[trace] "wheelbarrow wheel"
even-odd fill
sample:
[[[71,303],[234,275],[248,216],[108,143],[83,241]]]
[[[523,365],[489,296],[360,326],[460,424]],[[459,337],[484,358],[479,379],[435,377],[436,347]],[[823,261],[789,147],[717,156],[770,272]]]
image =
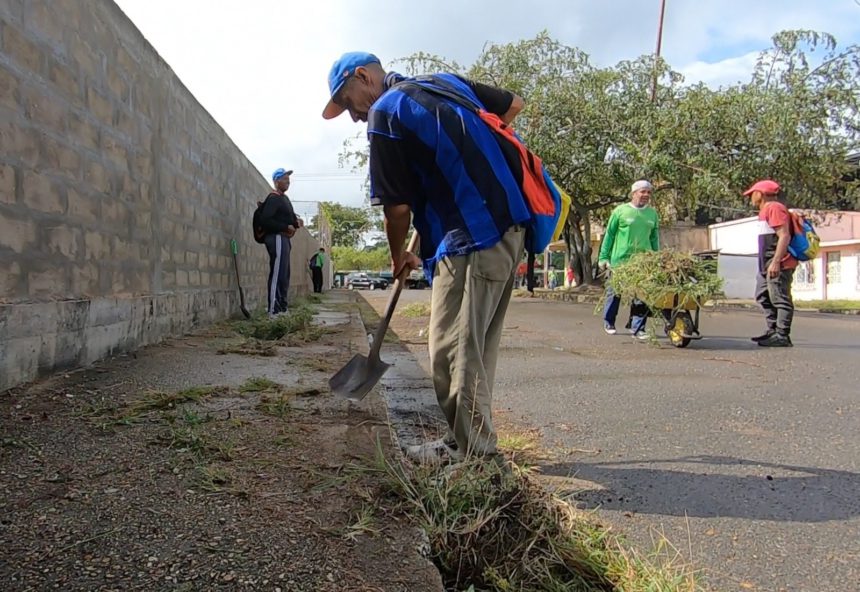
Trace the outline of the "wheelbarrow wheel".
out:
[[[665,327],[665,331],[672,345],[679,348],[683,348],[689,345],[691,339],[687,336],[692,335],[694,331],[694,327],[692,318],[688,311],[678,311],[667,323]]]

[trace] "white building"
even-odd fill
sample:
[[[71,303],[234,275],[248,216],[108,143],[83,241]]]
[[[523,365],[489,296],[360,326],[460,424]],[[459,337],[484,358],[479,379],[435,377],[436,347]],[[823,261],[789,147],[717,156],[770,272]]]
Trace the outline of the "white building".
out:
[[[860,212],[832,212],[827,214],[811,215],[810,219],[821,239],[821,252],[815,260],[800,263],[794,277],[793,296],[796,300],[860,300]],[[709,226],[709,237],[711,249],[720,251],[719,272],[724,279],[726,296],[730,298],[754,299],[758,247],[757,218],[751,217]]]

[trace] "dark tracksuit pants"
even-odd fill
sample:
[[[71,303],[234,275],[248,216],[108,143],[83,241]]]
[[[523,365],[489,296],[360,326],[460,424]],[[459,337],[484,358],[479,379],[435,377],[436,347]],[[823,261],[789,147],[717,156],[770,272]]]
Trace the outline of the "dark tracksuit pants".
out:
[[[311,267],[313,285],[314,293],[322,293],[323,283],[323,268],[319,267]]]
[[[777,277],[773,278],[768,277],[766,271],[758,273],[756,288],[756,300],[765,313],[768,331],[775,331],[786,336],[790,335],[794,311],[791,289],[795,269],[783,269]]]
[[[274,314],[287,311],[288,305],[288,297],[290,278],[290,261],[291,243],[289,238],[280,234],[266,234],[265,243],[270,259],[268,282],[268,314]]]

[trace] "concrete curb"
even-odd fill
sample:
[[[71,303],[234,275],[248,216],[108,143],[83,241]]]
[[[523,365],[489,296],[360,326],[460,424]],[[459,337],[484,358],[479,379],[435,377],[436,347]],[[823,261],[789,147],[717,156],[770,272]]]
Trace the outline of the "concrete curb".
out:
[[[387,343],[382,347],[381,358],[392,366],[382,378],[370,395],[377,396],[384,406],[395,445],[401,453],[407,446],[421,443],[444,434],[446,427],[446,422],[439,408],[431,379],[418,362],[416,357],[401,343]],[[360,313],[356,310],[357,322],[366,337],[368,332]],[[364,340],[366,354],[368,340]],[[356,294],[356,298],[363,298],[360,294]]]

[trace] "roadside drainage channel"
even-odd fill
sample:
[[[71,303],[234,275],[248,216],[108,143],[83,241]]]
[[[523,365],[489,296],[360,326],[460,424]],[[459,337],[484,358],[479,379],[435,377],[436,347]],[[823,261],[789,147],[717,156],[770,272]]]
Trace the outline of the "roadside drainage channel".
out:
[[[384,406],[396,447],[402,452],[406,446],[418,444],[443,436],[446,429],[446,422],[439,408],[431,380],[412,353],[400,343],[384,343],[381,349],[380,358],[391,366],[380,380],[375,390],[380,401]],[[358,352],[367,354],[370,340],[368,332],[359,312],[354,310],[354,324],[363,336]],[[352,302],[356,302],[360,295],[355,294]]]

